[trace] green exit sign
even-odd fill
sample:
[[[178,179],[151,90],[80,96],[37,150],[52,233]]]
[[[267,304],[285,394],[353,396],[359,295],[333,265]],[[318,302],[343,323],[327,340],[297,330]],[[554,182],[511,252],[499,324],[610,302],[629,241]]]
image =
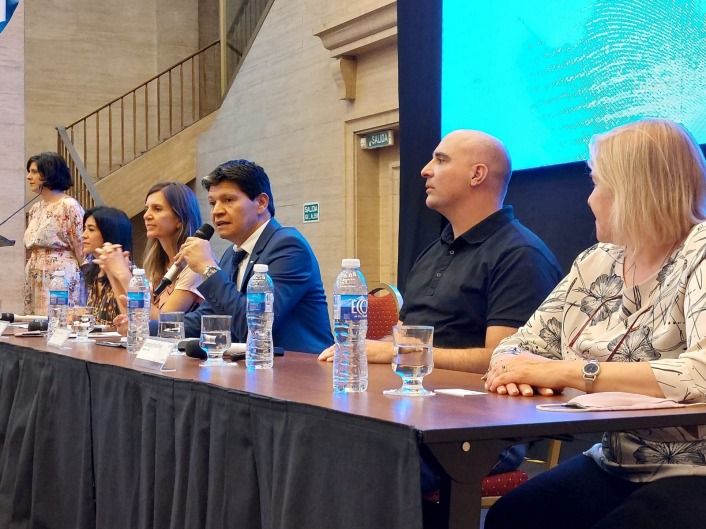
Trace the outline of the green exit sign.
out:
[[[305,203],[303,206],[303,223],[319,222],[319,202],[314,202],[312,203]]]
[[[390,146],[394,145],[394,139],[393,130],[384,130],[367,134],[362,137],[360,141],[362,149],[372,149]]]

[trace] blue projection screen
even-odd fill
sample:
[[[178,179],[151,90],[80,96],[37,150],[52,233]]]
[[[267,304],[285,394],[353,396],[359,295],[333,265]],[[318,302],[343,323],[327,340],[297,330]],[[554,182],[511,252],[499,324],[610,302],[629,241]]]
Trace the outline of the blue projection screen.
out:
[[[443,0],[441,122],[442,134],[458,128],[480,129],[501,138],[512,154],[514,170],[585,160],[588,153],[587,144],[592,135],[644,117],[670,118],[685,125],[700,143],[706,143],[706,0],[505,0]]]

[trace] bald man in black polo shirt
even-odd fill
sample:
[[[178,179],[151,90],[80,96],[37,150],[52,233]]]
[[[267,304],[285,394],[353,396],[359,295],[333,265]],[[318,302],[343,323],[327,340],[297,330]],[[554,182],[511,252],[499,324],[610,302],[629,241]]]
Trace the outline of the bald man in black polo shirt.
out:
[[[434,325],[434,363],[437,368],[483,373],[487,370],[492,352],[502,339],[513,334],[533,313],[562,277],[561,269],[554,255],[539,238],[515,219],[512,208],[503,204],[511,173],[510,158],[504,145],[497,139],[480,131],[458,130],[447,135],[436,148],[432,159],[420,173],[426,181],[426,205],[446,217],[449,223],[439,239],[421,253],[409,275],[400,320],[407,325]],[[394,354],[391,341],[368,341],[366,347],[368,362],[390,363]],[[333,350],[331,346],[319,356],[319,360],[332,360]]]

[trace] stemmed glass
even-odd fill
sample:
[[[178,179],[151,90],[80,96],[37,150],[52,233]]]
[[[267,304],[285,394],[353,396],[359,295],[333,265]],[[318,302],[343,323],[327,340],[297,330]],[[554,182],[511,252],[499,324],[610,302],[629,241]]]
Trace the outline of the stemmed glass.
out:
[[[94,329],[96,323],[94,311],[94,308],[89,306],[74,306],[72,310],[72,319],[71,324],[72,330],[76,335],[75,343],[87,343],[94,342],[94,340],[88,338],[88,334]]]
[[[390,390],[385,390],[383,394],[397,396],[428,396],[435,395],[434,391],[427,390],[422,386],[423,377],[432,372],[433,368],[433,326],[409,326],[399,325],[393,327],[394,349],[395,353],[392,362],[392,369],[403,379],[401,388]]]
[[[158,332],[160,338],[170,339],[174,342],[172,354],[175,355],[184,355],[185,353],[180,352],[178,349],[178,345],[180,341],[184,340],[185,336],[184,317],[184,312],[168,312],[159,314],[159,325]]]
[[[227,367],[232,366],[235,364],[223,361],[223,353],[231,347],[231,323],[232,317],[223,315],[203,315],[202,320],[201,333],[199,343],[200,347],[205,350],[208,356],[207,360],[200,364],[201,367]]]

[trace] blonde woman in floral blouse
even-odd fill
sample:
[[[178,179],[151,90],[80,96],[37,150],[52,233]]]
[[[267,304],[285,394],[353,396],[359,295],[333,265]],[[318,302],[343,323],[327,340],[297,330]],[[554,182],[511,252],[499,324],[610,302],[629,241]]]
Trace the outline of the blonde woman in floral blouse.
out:
[[[580,254],[567,275],[519,332],[503,341],[493,354],[487,381],[487,390],[510,396],[550,395],[568,386],[589,392],[617,391],[659,397],[687,403],[706,402],[706,222],[706,162],[697,144],[685,129],[672,121],[651,119],[623,126],[591,139],[589,164],[595,188],[588,201],[596,219],[597,245]],[[702,527],[706,516],[706,426],[604,433],[602,443],[533,479],[502,499],[489,511],[485,527],[490,529],[510,527],[633,528],[666,527]]]
[[[31,157],[27,163],[27,180],[31,191],[41,196],[40,202],[33,205],[29,212],[27,226],[24,236],[24,243],[30,254],[25,269],[24,308],[25,314],[46,315],[48,310],[48,293],[52,274],[58,270],[64,270],[69,283],[70,303],[76,303],[78,299],[78,290],[77,285],[79,264],[83,257],[82,240],[83,209],[76,200],[68,196],[65,192],[72,184],[70,172],[63,158],[54,152],[45,152]]]

